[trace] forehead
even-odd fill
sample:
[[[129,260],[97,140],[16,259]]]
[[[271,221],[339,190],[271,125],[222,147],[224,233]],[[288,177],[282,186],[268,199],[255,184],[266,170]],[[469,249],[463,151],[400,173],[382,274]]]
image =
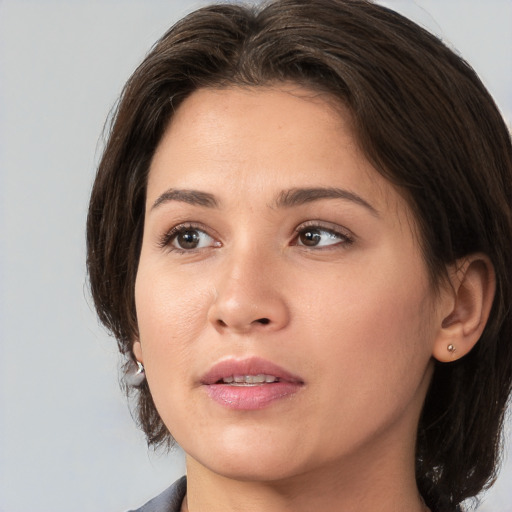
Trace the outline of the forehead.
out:
[[[406,205],[394,188],[370,164],[360,149],[352,129],[352,118],[347,108],[327,95],[291,84],[283,84],[278,87],[259,87],[211,89],[200,89],[188,97],[177,109],[162,138],[151,163],[148,185],[148,204],[155,200],[165,189],[172,188],[201,190],[222,196],[240,196],[241,191],[252,196],[276,194],[280,190],[299,187],[340,187],[371,198],[377,209],[395,206],[402,211]]]

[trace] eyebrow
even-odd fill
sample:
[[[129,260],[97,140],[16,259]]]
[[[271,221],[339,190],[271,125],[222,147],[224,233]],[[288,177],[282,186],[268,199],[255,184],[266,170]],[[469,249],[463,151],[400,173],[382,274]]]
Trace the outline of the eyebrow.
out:
[[[273,208],[289,208],[302,205],[324,199],[341,199],[353,202],[366,208],[373,215],[378,217],[379,213],[371,204],[355,193],[344,189],[329,187],[316,187],[312,188],[294,188],[280,192],[272,205]],[[168,189],[156,199],[151,208],[153,210],[163,204],[174,201],[186,203],[195,206],[200,206],[210,208],[215,208],[220,205],[214,195],[209,193],[196,190],[180,189]]]
[[[165,203],[173,201],[182,202],[197,206],[201,206],[210,208],[214,208],[218,206],[217,200],[212,194],[195,190],[173,189],[169,189],[159,196],[153,204],[150,210],[152,210]]]
[[[305,204],[324,199],[341,199],[353,202],[366,208],[374,216],[379,217],[379,213],[376,208],[361,197],[355,193],[344,189],[328,187],[317,187],[315,188],[295,188],[281,192],[276,199],[274,203],[274,207],[281,208],[288,208]]]

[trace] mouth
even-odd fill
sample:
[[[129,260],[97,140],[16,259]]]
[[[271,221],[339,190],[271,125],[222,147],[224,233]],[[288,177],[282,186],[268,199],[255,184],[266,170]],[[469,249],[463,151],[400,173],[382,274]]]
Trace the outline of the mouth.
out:
[[[305,382],[298,376],[294,375],[280,366],[267,360],[256,357],[241,359],[230,358],[221,361],[213,366],[201,379],[201,384],[208,385],[222,384],[231,385],[240,385],[244,386],[272,384],[278,382],[301,383]]]
[[[238,375],[225,377],[216,383],[219,384],[228,384],[234,386],[254,386],[279,382],[279,378],[275,376],[271,375],[260,374],[258,375]]]
[[[230,409],[249,410],[261,409],[276,401],[291,397],[297,393],[304,385],[303,379],[289,372],[283,368],[269,361],[259,358],[251,358],[242,360],[230,359],[222,361],[212,367],[202,378],[201,382],[209,397],[215,402]]]

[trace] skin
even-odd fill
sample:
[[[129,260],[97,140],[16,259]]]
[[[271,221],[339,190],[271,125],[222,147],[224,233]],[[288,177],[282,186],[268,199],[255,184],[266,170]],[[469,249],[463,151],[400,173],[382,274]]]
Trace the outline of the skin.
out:
[[[134,342],[134,354],[142,362],[159,415],[187,455],[188,490],[183,510],[200,511],[416,511],[425,510],[414,480],[414,446],[419,415],[432,374],[432,353],[446,353],[446,329],[459,322],[453,313],[456,302],[452,291],[434,292],[420,250],[414,219],[404,199],[365,159],[351,133],[349,113],[329,99],[296,86],[197,90],[180,106],[159,145],[150,167],[144,233],[135,293],[140,339]],[[209,398],[199,380],[214,364],[229,357],[242,358],[250,356],[262,357],[301,377],[301,390],[262,409],[247,411],[227,408]],[[342,198],[324,197],[293,205],[278,204],[284,190],[329,187],[345,190],[354,196]],[[200,238],[199,248],[180,250],[180,238],[168,232],[183,223]],[[192,198],[167,193],[174,189],[202,191],[214,196],[216,205],[193,204]],[[303,245],[305,229],[317,225],[319,245]],[[467,349],[458,346],[458,357]]]

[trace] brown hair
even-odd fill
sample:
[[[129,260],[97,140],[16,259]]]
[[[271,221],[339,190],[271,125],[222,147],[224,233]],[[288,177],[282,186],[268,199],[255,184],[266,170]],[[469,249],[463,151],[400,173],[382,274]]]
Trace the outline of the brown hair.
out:
[[[88,268],[92,293],[100,319],[118,340],[120,351],[133,361],[132,344],[137,337],[134,286],[143,231],[146,181],[151,158],[174,111],[186,97],[199,88],[238,85],[259,86],[287,80],[328,93],[348,107],[353,116],[355,134],[368,160],[407,197],[421,229],[423,252],[434,282],[439,282],[448,264],[470,253],[485,252],[495,267],[497,288],[491,315],[480,341],[469,355],[452,364],[437,364],[419,425],[417,447],[417,482],[428,505],[437,510],[451,510],[464,499],[475,495],[495,476],[503,419],[512,380],[512,153],[510,136],[494,102],[470,66],[431,34],[395,12],[365,0],[278,0],[260,8],[220,4],[200,9],[177,23],[160,39],[126,84],[114,118],[92,192],[87,226]],[[146,382],[138,390],[138,419],[151,445],[172,441],[155,408]]]

